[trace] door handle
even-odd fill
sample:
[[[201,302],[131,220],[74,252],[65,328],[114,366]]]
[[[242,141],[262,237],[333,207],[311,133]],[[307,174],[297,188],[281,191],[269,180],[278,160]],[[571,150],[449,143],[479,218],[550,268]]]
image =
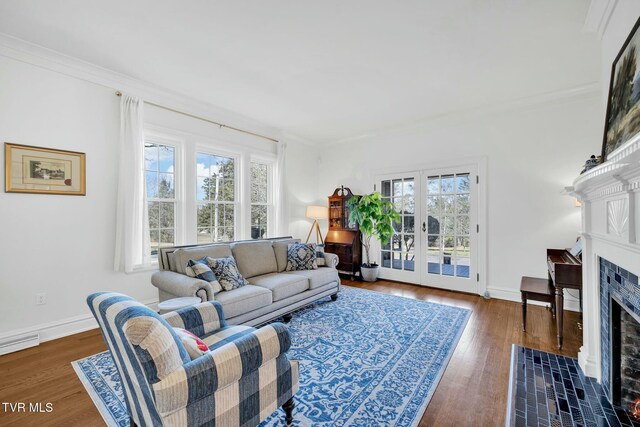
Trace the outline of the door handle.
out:
[[[423,221],[422,226],[422,231],[425,232],[426,232],[426,222]]]

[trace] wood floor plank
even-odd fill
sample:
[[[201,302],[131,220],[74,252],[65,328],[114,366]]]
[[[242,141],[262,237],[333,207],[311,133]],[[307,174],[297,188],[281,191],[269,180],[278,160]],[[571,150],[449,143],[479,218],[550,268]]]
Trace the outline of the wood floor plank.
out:
[[[478,296],[381,280],[374,283],[355,282],[344,280],[345,285],[416,299],[468,308],[472,313],[467,326],[421,421],[419,426],[504,426],[506,408],[511,345],[516,344],[575,357],[581,344],[582,334],[578,327],[579,315],[565,310],[564,348],[558,352],[555,347],[555,325],[549,311],[539,306],[529,306],[527,333],[521,332],[521,304],[495,299],[485,299]],[[51,402],[54,406],[53,413],[6,413],[0,406],[0,426],[102,426],[103,421],[71,366],[72,361],[103,351],[106,347],[97,329],[46,343],[36,347],[0,357],[0,402]]]

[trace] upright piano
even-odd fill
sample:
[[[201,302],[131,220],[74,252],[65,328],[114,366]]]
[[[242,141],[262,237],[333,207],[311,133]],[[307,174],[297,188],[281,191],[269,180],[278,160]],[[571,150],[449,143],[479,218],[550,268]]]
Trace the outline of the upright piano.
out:
[[[571,251],[567,249],[547,249],[547,258],[548,274],[549,280],[555,288],[556,323],[557,325],[557,339],[558,349],[562,348],[563,340],[563,313],[564,297],[563,292],[565,288],[570,289],[578,289],[580,297],[580,308],[582,312],[582,262],[579,256],[572,255]]]

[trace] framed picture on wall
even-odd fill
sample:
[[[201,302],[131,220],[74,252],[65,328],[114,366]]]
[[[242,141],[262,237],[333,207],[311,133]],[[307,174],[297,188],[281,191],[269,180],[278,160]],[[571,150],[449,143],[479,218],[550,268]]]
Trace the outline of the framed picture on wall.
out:
[[[640,23],[640,18],[634,26],[613,63],[611,75],[602,151],[602,160],[606,162],[608,155],[640,132],[640,34],[638,30]]]
[[[74,195],[86,195],[85,160],[85,153],[15,144],[6,142],[5,147],[5,192]]]

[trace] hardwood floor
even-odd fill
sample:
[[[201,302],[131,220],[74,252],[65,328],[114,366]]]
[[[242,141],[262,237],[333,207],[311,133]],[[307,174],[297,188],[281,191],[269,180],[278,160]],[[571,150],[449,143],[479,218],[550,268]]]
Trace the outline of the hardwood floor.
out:
[[[373,283],[353,282],[345,280],[343,284],[370,290],[472,309],[472,315],[456,349],[421,421],[420,426],[504,426],[508,384],[511,343],[576,357],[583,336],[577,325],[579,318],[577,313],[565,311],[564,350],[555,350],[555,326],[550,313],[545,308],[529,305],[527,333],[521,333],[521,304],[494,299],[486,300],[478,296],[386,281]],[[87,332],[45,343],[40,346],[0,357],[0,402],[40,402],[53,404],[53,413],[7,413],[0,404],[0,426],[99,426],[105,424],[69,363],[73,361],[105,350],[105,345],[98,330]]]

